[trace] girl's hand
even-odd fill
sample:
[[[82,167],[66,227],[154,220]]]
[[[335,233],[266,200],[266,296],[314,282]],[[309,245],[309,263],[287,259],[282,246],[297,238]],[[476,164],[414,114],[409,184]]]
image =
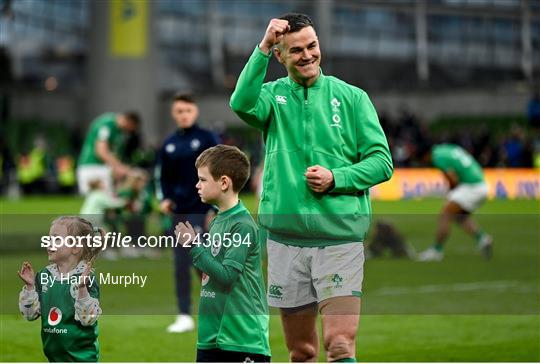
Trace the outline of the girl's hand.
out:
[[[78,286],[79,288],[86,287],[91,283],[90,280],[90,276],[89,276],[92,269],[92,265],[91,263],[87,263],[86,268],[81,275],[79,280],[79,284]]]
[[[34,290],[35,288],[35,274],[32,267],[31,263],[27,261],[25,261],[22,265],[20,271],[17,272],[22,281],[26,284],[26,289],[29,290]]]
[[[90,276],[89,276],[92,269],[92,265],[91,263],[87,263],[86,269],[84,270],[79,279],[78,290],[78,298],[83,298],[89,295],[87,287],[90,283]]]

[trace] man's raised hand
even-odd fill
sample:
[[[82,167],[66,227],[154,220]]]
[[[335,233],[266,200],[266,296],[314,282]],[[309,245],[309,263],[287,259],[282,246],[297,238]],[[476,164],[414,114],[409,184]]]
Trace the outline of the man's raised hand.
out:
[[[279,19],[271,19],[265,33],[264,37],[259,45],[260,50],[266,54],[268,54],[275,44],[279,43],[284,35],[290,28],[287,20]]]

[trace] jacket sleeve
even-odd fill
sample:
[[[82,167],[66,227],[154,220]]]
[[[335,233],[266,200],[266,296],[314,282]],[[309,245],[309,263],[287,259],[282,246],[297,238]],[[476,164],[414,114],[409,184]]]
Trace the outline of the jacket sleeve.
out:
[[[99,296],[100,296],[98,283],[94,282],[92,285],[88,286],[88,295],[82,298],[76,297],[74,305],[75,315],[75,320],[79,321],[82,326],[91,326],[95,324],[102,312],[99,301]]]
[[[240,118],[248,124],[262,130],[266,128],[268,121],[270,117],[272,97],[263,86],[271,54],[264,54],[257,46],[241,73],[238,80],[235,90],[232,95],[230,101],[230,107]]]
[[[125,206],[127,204],[128,200],[123,198],[105,194],[103,194],[97,197],[100,205],[101,206],[108,209],[121,208]]]
[[[83,326],[90,326],[94,324],[102,313],[98,299],[89,295],[83,298],[76,298],[74,307],[75,309],[75,320],[79,321]]]
[[[24,285],[19,295],[19,309],[24,318],[29,321],[33,321],[39,317],[41,313],[39,298],[36,290],[27,290]]]
[[[165,154],[165,143],[159,151],[157,155],[157,158],[154,170],[154,176],[156,196],[160,202],[166,199],[174,200],[173,192],[170,187],[166,179],[167,174],[166,167],[167,169]]]
[[[377,116],[377,113],[368,96],[365,92],[361,92],[358,96],[355,106],[354,112],[358,117],[356,122],[357,142],[357,146],[359,162],[349,166],[333,169],[335,188],[329,193],[354,193],[360,191],[366,190],[373,186],[388,180],[391,178],[393,171],[393,165],[388,143]]]
[[[250,251],[250,246],[256,237],[257,232],[251,226],[244,224],[236,224],[232,226],[230,233],[232,237],[236,234],[241,237],[241,242],[240,246],[236,246],[232,245],[226,248],[223,261],[221,262],[214,258],[208,249],[200,246],[196,246],[191,249],[190,253],[193,259],[193,265],[207,274],[226,291],[230,290],[233,285],[243,271]],[[217,243],[221,244],[221,240]]]
[[[235,267],[229,265],[225,265],[219,262],[212,256],[210,252],[202,247],[193,247],[190,252],[193,258],[193,265],[210,276],[220,287],[226,291],[228,291],[237,280],[241,272]]]

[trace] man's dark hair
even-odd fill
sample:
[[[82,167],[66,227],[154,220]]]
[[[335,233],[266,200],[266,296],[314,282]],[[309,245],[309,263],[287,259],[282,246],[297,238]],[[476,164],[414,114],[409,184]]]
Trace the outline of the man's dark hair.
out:
[[[135,111],[127,111],[122,114],[127,118],[125,119],[127,119],[136,126],[138,127],[140,125],[141,121],[140,115]]]
[[[287,20],[290,28],[289,31],[291,33],[297,32],[306,27],[312,26],[311,27],[315,28],[313,23],[311,19],[308,15],[299,13],[288,13],[283,15],[278,19]]]
[[[188,102],[186,103],[196,104],[196,101],[194,95],[191,93],[176,93],[173,97],[172,101],[173,103],[179,101]]]
[[[232,187],[234,192],[239,192],[245,185],[250,175],[250,162],[246,155],[236,147],[220,144],[203,151],[197,159],[195,164],[196,168],[207,167],[214,180],[216,181],[222,176],[228,176],[232,181]]]

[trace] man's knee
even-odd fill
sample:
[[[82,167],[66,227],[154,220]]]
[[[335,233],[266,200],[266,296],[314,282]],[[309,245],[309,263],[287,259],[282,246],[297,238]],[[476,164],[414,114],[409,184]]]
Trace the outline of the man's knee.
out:
[[[320,303],[319,306],[323,321],[324,345],[328,361],[334,361],[342,359],[349,359],[355,357],[355,339],[358,326],[361,302],[360,297],[348,296],[338,297],[329,299]]]
[[[355,353],[353,351],[354,346],[353,344],[354,338],[343,335],[335,335],[337,336],[327,338],[325,344],[325,348],[327,355],[330,360],[335,360],[354,357]]]
[[[313,344],[309,343],[304,343],[293,346],[290,350],[290,362],[311,362],[317,360],[317,348]]]

